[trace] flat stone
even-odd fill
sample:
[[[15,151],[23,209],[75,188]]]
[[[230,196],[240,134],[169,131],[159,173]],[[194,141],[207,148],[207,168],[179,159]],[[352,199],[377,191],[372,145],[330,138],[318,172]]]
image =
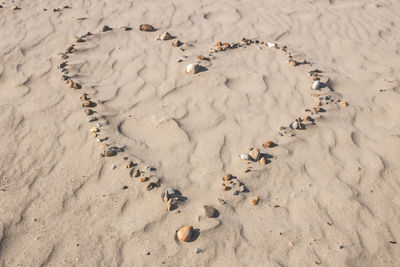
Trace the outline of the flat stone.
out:
[[[206,217],[209,218],[217,217],[218,213],[218,211],[214,208],[208,205],[204,205],[203,208],[204,208],[204,212]]]
[[[260,154],[260,150],[256,148],[254,149],[252,149],[248,154],[252,159],[256,161],[259,160]]]

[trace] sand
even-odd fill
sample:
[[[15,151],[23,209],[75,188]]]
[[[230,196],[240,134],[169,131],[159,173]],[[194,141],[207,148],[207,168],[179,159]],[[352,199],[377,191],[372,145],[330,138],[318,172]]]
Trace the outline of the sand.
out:
[[[349,0],[191,1],[78,1],[70,2],[37,0],[0,3],[0,144],[0,266],[400,266],[400,164],[400,60],[400,3],[395,0],[371,1]],[[287,53],[263,44],[254,44],[209,55],[217,41],[238,42],[244,37],[287,46]],[[114,157],[100,157],[101,145],[91,137],[90,129],[101,122],[100,135],[109,138],[103,142],[125,150]],[[248,191],[234,195],[235,188],[224,192],[221,187],[225,173],[231,173],[244,183]],[[176,209],[169,211],[161,195],[168,187],[181,191],[183,201],[178,201]],[[249,153],[249,148],[259,148],[267,160],[266,166],[255,162],[248,165],[238,155]],[[89,123],[79,98],[85,92],[97,106],[93,108],[98,121]],[[314,69],[320,69],[327,86],[320,91],[310,90],[312,80],[307,73]],[[197,232],[190,242],[177,241],[175,232],[183,225],[192,225]],[[322,105],[326,112],[312,113],[304,110],[318,107],[316,93],[333,98],[336,102]],[[142,183],[139,178],[131,177],[125,165],[132,160],[150,181]],[[304,130],[294,130],[287,127],[297,118],[311,115],[315,124],[306,122]],[[202,72],[193,75],[185,73],[186,65],[199,62],[198,55],[209,57],[210,61],[201,60]],[[76,44],[67,61],[67,74],[60,71],[60,54],[72,44]],[[60,78],[66,74],[83,87],[77,90],[72,89]],[[203,205],[215,207],[219,214],[215,219],[204,216]],[[296,59],[311,62],[294,67],[288,63],[288,52]],[[148,22],[158,29],[154,32],[141,32],[138,26]],[[163,42],[154,39],[166,31],[177,38]],[[146,185],[158,179],[161,187],[146,191]],[[75,38],[89,32],[94,34],[77,44]],[[269,139],[278,145],[267,149],[261,145]],[[185,43],[179,49],[171,45],[177,39]],[[258,205],[252,206],[249,201],[257,195],[260,200]],[[111,31],[101,32],[103,25],[111,26]],[[254,167],[245,174],[246,165]],[[155,167],[151,172],[145,166]]]

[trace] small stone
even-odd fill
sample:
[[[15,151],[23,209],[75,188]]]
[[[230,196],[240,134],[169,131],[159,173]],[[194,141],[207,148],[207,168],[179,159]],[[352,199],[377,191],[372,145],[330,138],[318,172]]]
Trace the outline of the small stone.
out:
[[[99,129],[97,127],[93,127],[89,130],[92,132],[99,132]]]
[[[248,155],[254,160],[256,161],[259,160],[260,156],[260,150],[256,148],[254,149],[252,149],[249,153]]]
[[[258,162],[262,165],[266,165],[266,161],[264,157],[261,157],[260,162]]]
[[[342,106],[346,107],[347,105],[348,107],[348,103],[343,101],[342,103],[341,101]]]
[[[113,171],[116,167],[116,165],[112,165],[111,168]]]
[[[151,183],[147,185],[146,190],[149,191],[155,188],[161,187],[159,186],[161,185],[157,182],[151,182]]]
[[[173,38],[172,35],[167,32],[166,32],[162,34],[161,33],[160,38],[162,40],[169,40]]]
[[[314,81],[311,87],[312,87],[312,89],[316,90],[321,88],[322,86],[321,82],[319,80],[315,80],[317,81]]]
[[[154,31],[155,31],[155,29],[152,25],[148,24],[141,24],[139,27],[140,30],[143,31],[149,32]]]
[[[169,188],[166,190],[166,195],[168,200],[171,196],[175,195],[176,192],[175,191],[173,188]]]
[[[225,175],[224,178],[225,181],[229,181],[233,178],[232,174],[229,173]]]
[[[183,43],[179,40],[177,40],[173,42],[173,46],[176,47],[180,47]]]
[[[177,238],[182,241],[184,241],[186,242],[191,240],[193,232],[193,227],[191,226],[184,226],[178,230],[177,234]]]
[[[259,197],[255,196],[257,197],[252,198],[250,202],[252,206],[253,205],[257,205],[259,201]]]
[[[141,180],[141,182],[146,182],[150,179],[149,178],[145,176],[146,177],[142,177]]]
[[[250,158],[248,154],[241,154],[240,157],[242,160],[249,160],[249,158]]]
[[[139,169],[135,169],[133,173],[133,177],[139,177],[140,175],[140,170]]]
[[[270,148],[274,146],[275,145],[274,142],[270,141],[267,141],[263,143],[264,148],[265,147],[269,147]]]
[[[88,120],[88,122],[92,122],[97,120],[97,118],[95,117],[89,117]]]
[[[227,203],[222,199],[220,198],[217,198],[217,201],[221,204],[223,205]]]
[[[202,250],[200,248],[196,248],[195,251],[196,254],[202,253]]]
[[[125,185],[121,188],[125,190],[129,188],[127,187],[129,186]]]
[[[85,114],[89,116],[93,114],[94,113],[92,109],[85,109],[84,112],[87,113]]]
[[[234,190],[233,193],[233,195],[239,195],[240,191],[238,190]]]
[[[293,67],[297,66],[298,63],[294,60],[289,60],[289,62]]]
[[[131,160],[127,165],[126,163],[126,168],[130,168],[134,167],[134,164]]]
[[[103,32],[110,31],[113,29],[111,28],[107,25],[105,25],[103,26],[101,31]]]
[[[294,129],[298,129],[299,127],[299,122],[296,121],[292,123],[292,128]]]
[[[228,191],[232,188],[230,186],[226,186],[223,182],[222,186],[222,190],[224,191]]]
[[[246,189],[245,185],[242,184],[239,188],[240,193],[241,192],[245,192],[246,190]]]
[[[206,205],[203,206],[204,210],[204,213],[207,218],[210,218],[217,217],[218,211],[214,208],[210,206]]]
[[[195,63],[187,65],[186,70],[186,72],[192,74],[196,74],[198,73],[200,69],[200,65]]]

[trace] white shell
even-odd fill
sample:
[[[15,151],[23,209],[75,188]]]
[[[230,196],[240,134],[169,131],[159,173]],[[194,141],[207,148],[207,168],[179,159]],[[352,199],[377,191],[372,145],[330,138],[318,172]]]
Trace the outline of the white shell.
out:
[[[242,160],[249,160],[249,155],[247,154],[241,154],[240,157]]]
[[[158,37],[162,40],[168,40],[172,39],[171,33],[170,35],[168,32],[166,32],[162,34]]]
[[[186,70],[186,72],[191,74],[195,74],[199,72],[200,68],[199,64],[196,64],[195,63],[187,65]]]
[[[269,48],[273,48],[277,46],[275,43],[268,42],[267,45]]]
[[[292,128],[294,129],[298,129],[299,127],[299,123],[296,121],[292,123]]]
[[[318,81],[314,81],[311,87],[313,88],[311,89],[317,90],[315,89],[320,89],[321,87],[321,82],[317,80]]]

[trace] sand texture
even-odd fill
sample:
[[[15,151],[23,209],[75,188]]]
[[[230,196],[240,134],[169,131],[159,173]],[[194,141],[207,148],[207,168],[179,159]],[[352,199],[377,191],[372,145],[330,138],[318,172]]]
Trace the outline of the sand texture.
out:
[[[0,217],[0,266],[400,266],[400,1],[343,0],[143,1],[37,1],[0,2]],[[188,242],[178,241],[176,231],[184,225],[194,226],[194,233]],[[240,158],[241,154],[247,155],[252,148],[259,148],[265,164]],[[320,70],[319,77],[324,87],[313,90],[309,71]],[[87,116],[80,98],[85,92],[95,114]],[[165,191],[173,187],[177,196],[168,212]],[[238,48],[216,51],[219,41],[240,44]],[[233,188],[225,192],[221,185],[230,186],[223,178],[228,172],[235,177]],[[106,145],[118,148],[117,156],[101,157]],[[199,74],[186,73],[186,65],[200,63]],[[157,29],[151,32],[139,31],[139,24],[152,24]],[[163,32],[170,32],[172,40],[155,40]],[[300,123],[303,129],[292,129],[296,118],[306,119]],[[303,64],[292,66],[288,61],[290,57]],[[264,148],[263,143],[269,140],[277,145]],[[97,126],[99,130],[95,139],[90,131]],[[76,83],[77,90],[69,87],[68,79]],[[179,48],[172,45],[177,39],[183,43]],[[258,197],[258,205],[250,204],[253,197]],[[277,44],[278,48],[268,47],[267,42]],[[102,32],[103,25],[107,25],[112,29]],[[134,166],[125,167],[131,160]]]

